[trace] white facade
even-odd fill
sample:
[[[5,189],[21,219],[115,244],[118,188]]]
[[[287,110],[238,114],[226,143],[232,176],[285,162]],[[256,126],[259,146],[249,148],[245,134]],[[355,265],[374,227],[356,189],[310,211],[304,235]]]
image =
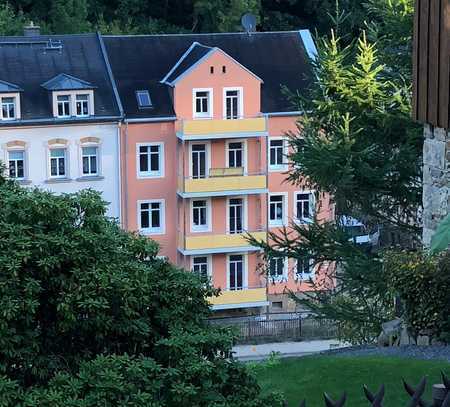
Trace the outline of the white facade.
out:
[[[37,186],[58,193],[71,193],[90,188],[101,192],[104,200],[109,203],[108,210],[108,215],[120,220],[120,181],[119,128],[118,123],[98,124],[73,124],[2,128],[0,130],[0,160],[8,167],[10,158],[16,155],[11,152],[17,152],[24,157],[23,168],[19,182],[24,185]],[[95,151],[97,155],[92,165],[88,166],[90,173],[86,173],[86,167],[83,171],[83,153]],[[55,156],[59,154],[50,154],[53,150],[61,155],[64,161],[55,175],[55,159],[51,165],[51,155]],[[58,174],[63,167],[63,174]]]

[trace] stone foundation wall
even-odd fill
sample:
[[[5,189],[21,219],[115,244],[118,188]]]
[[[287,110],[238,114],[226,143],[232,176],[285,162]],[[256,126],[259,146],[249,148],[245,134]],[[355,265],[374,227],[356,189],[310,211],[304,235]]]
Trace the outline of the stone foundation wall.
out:
[[[425,125],[424,129],[423,168],[423,242],[425,246],[429,246],[432,237],[439,223],[450,211],[450,133],[441,128],[435,128],[429,125]]]

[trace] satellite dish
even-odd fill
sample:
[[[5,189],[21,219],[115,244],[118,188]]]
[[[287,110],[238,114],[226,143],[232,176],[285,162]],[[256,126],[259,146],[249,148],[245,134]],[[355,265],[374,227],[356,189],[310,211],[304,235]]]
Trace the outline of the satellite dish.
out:
[[[247,13],[243,15],[241,19],[241,23],[246,32],[248,33],[256,31],[256,16],[250,13]]]

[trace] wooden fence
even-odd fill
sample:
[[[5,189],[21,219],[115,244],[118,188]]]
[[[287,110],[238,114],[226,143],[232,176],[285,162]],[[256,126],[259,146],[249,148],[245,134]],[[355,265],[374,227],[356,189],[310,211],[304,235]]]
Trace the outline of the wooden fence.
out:
[[[332,321],[328,320],[313,318],[303,318],[300,316],[295,316],[291,318],[277,319],[267,319],[259,320],[254,318],[242,319],[228,318],[214,319],[210,320],[210,323],[231,327],[236,331],[239,343],[259,343],[267,341],[305,340],[316,339],[331,339],[336,338],[336,328]]]
[[[427,383],[426,378],[423,378],[416,388],[403,381],[403,386],[410,398],[410,400],[405,407],[450,407],[450,381],[446,375],[442,372],[442,384],[435,384],[432,388],[432,395],[433,401],[431,402],[424,400],[423,396],[425,392]],[[383,407],[383,402],[385,394],[385,388],[383,384],[377,393],[372,393],[365,385],[363,389],[365,396],[368,401],[368,406],[377,407]],[[346,406],[347,399],[347,395],[344,393],[339,400],[335,401],[325,393],[324,396],[324,405],[327,407],[342,407]],[[300,403],[300,407],[306,407],[307,405],[305,400]],[[289,407],[286,401],[283,406]]]

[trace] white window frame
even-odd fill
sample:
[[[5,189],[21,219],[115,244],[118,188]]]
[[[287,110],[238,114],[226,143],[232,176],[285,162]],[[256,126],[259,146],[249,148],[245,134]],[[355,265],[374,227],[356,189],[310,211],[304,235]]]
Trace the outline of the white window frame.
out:
[[[0,117],[2,121],[11,121],[16,120],[20,118],[20,95],[16,93],[2,93],[4,94],[0,94]],[[14,112],[14,116],[12,117],[4,117],[3,114],[3,99],[5,98],[13,98]],[[8,105],[10,104],[9,102]]]
[[[136,143],[136,173],[138,179],[155,178],[163,178],[165,175],[165,155],[164,142],[149,142],[147,143]],[[148,164],[149,171],[140,171],[140,147],[151,147],[154,146],[159,146],[160,151],[159,152],[159,164],[160,168],[159,171],[150,171],[150,161]]]
[[[242,199],[243,201],[243,224],[242,226],[243,230],[242,234],[249,230],[248,229],[248,196],[246,195],[240,195],[238,196],[229,196],[227,197],[226,208],[226,232],[229,236],[230,234],[230,220],[229,216],[230,202],[231,199]],[[232,235],[236,235],[236,232],[235,234]]]
[[[288,146],[287,137],[278,136],[276,137],[269,137],[268,140],[268,154],[267,159],[269,172],[278,172],[285,171],[288,169],[288,165],[287,161],[282,164],[273,165],[270,163],[271,141],[278,141],[282,140],[283,144],[283,154],[284,160],[287,160],[288,148]]]
[[[69,160],[69,152],[68,145],[66,144],[53,144],[48,147],[48,157],[47,161],[48,171],[48,179],[69,179],[70,168],[69,165],[70,161]],[[51,152],[54,150],[60,150],[58,149],[63,149],[65,154],[64,153],[65,167],[65,174],[63,175],[52,175],[51,172]]]
[[[8,179],[9,177],[9,166],[10,156],[9,158],[10,153],[17,152],[23,152],[23,165],[24,175],[23,177],[19,177],[11,178],[12,179],[20,181],[26,180],[28,177],[28,160],[26,147],[19,146],[15,147],[11,147],[7,148],[6,153],[5,163],[7,163],[6,167],[6,171],[8,175]]]
[[[165,234],[166,227],[165,212],[166,214],[165,203],[165,199],[153,199],[149,200],[137,200],[137,223],[139,232],[144,235],[161,235]],[[143,228],[141,225],[141,204],[147,204],[151,205],[153,203],[160,203],[160,216],[161,224],[159,228],[151,228],[153,227]],[[151,216],[149,216],[149,220],[151,223]]]
[[[98,143],[81,143],[80,146],[80,177],[84,178],[93,177],[97,177],[101,176],[102,171],[101,158],[101,151],[100,144]],[[97,149],[97,172],[94,174],[84,174],[83,171],[83,148],[91,148],[94,147]]]
[[[247,253],[241,252],[237,253],[231,253],[227,254],[226,267],[226,277],[227,291],[230,291],[230,258],[231,256],[238,255],[243,256],[243,285],[242,290],[232,290],[235,291],[240,291],[248,289],[248,257]]]
[[[239,111],[238,112],[238,118],[236,119],[241,119],[246,116],[244,116],[244,105],[243,101],[244,97],[244,92],[243,87],[224,87],[222,92],[223,102],[222,108],[223,110],[223,119],[226,119],[226,92],[229,91],[238,91],[238,95],[239,99],[238,106]],[[237,120],[235,119],[228,119],[231,120]]]
[[[288,258],[286,257],[279,256],[275,256],[271,259],[269,259],[268,264],[268,280],[273,283],[286,282],[288,281]],[[270,273],[270,261],[273,259],[279,259],[277,258],[282,258],[283,262],[283,271],[282,275],[272,276]]]
[[[192,233],[211,232],[212,228],[212,209],[211,198],[194,198],[190,199],[190,229]],[[193,222],[193,214],[194,210],[193,203],[195,201],[206,201],[206,212],[207,210],[206,217],[207,222],[206,226],[195,226]]]
[[[243,144],[243,161],[244,175],[248,173],[248,169],[247,162],[248,164],[247,153],[248,155],[247,140],[245,139],[227,139],[226,142],[225,157],[226,167],[229,168],[229,144],[231,143],[235,143],[239,142]]]
[[[89,117],[91,114],[90,97],[89,93],[76,93],[75,96],[75,108],[74,113],[76,117]],[[79,101],[77,100],[79,96],[87,96],[87,99],[80,102],[86,102],[87,104],[87,114],[78,114],[77,111],[77,104]]]
[[[311,223],[315,214],[315,208],[316,204],[315,191],[313,190],[306,190],[302,191],[295,191],[294,194],[294,218],[295,222],[300,223]],[[308,194],[309,196],[309,209],[310,217],[306,218],[299,216],[297,208],[297,199],[299,194]]]
[[[190,256],[190,268],[193,273],[194,271],[194,258],[199,257],[206,257],[207,259],[207,275],[210,281],[212,280],[212,274],[213,276],[212,267],[212,257],[210,254],[207,254],[203,255],[196,255]]]
[[[214,117],[213,109],[214,101],[213,92],[213,88],[193,88],[192,93],[192,117],[195,119],[210,119]],[[196,93],[198,92],[209,92],[208,101],[208,112],[206,113],[197,113],[196,110]]]
[[[72,108],[72,102],[73,96],[70,94],[60,94],[56,96],[56,114],[58,118],[66,118],[71,117],[74,111]],[[59,112],[59,105],[64,103],[64,104],[68,103],[68,108],[69,110],[67,115],[60,115]],[[60,101],[57,99],[61,97],[66,97],[69,99],[66,101]]]
[[[205,144],[206,148],[206,155],[205,172],[206,170],[205,178],[209,178],[210,174],[211,166],[211,145],[210,141],[204,140],[200,140],[198,141],[190,141],[189,144],[189,177],[191,178],[193,177],[192,158],[192,145],[195,144]]]
[[[310,257],[310,268],[311,272],[309,273],[303,273],[303,271],[300,275],[298,272],[298,259],[295,259],[294,266],[294,274],[295,280],[300,281],[304,281],[313,280],[315,279],[316,271],[316,267],[314,263],[314,259]]]
[[[89,90],[77,91],[52,91],[53,109],[53,116],[56,118],[65,119],[73,117],[83,118],[88,117],[94,115],[94,90]],[[88,95],[88,115],[82,115],[78,116],[76,113],[76,101],[77,95]],[[69,96],[69,116],[59,116],[58,111],[58,96]]]
[[[272,192],[274,193],[269,193],[268,198],[268,211],[267,215],[268,223],[269,227],[278,227],[287,226],[288,224],[288,193],[286,192]],[[275,220],[271,220],[270,217],[270,198],[273,196],[283,196],[282,206],[283,208],[283,218],[281,221]]]

